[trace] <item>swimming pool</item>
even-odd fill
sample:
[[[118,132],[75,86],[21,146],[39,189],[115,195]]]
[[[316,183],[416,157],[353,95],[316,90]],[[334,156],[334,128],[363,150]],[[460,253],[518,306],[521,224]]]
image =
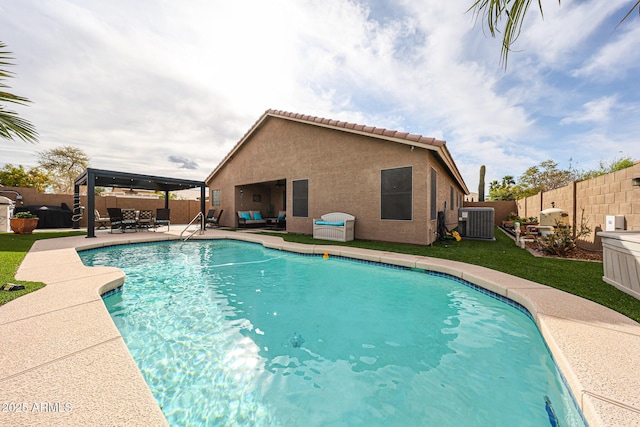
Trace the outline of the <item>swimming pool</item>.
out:
[[[304,256],[267,249],[255,244],[227,241],[192,241],[114,247],[80,253],[86,265],[117,265],[128,274],[123,290],[103,299],[137,363],[171,425],[388,425],[553,425],[557,417],[561,425],[585,425],[532,320],[520,307],[509,305],[451,278],[354,262],[342,259]]]

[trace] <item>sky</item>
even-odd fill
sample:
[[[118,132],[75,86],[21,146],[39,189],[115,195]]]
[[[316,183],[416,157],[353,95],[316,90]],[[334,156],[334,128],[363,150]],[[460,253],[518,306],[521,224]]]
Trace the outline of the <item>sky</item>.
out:
[[[38,152],[68,145],[80,148],[90,157],[93,168],[203,180],[267,109],[276,109],[444,139],[471,193],[478,191],[480,165],[486,165],[486,193],[490,182],[508,175],[518,177],[529,168],[551,158],[562,168],[593,169],[622,157],[640,160],[640,48],[640,18],[636,10],[619,28],[615,28],[635,0],[583,0],[543,1],[544,17],[533,1],[523,29],[505,68],[500,62],[501,40],[492,38],[485,25],[468,10],[474,0],[441,1],[427,0],[370,1],[362,0],[245,0],[241,1],[195,0],[3,0],[0,4],[0,39],[13,54],[12,78],[5,81],[11,93],[31,99],[29,106],[10,106],[39,131],[39,144],[0,139],[0,167],[7,163],[36,167]]]

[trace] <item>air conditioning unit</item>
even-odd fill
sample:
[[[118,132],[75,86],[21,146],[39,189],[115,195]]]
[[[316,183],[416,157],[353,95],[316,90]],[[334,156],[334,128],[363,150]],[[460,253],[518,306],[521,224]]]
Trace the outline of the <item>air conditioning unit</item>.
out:
[[[459,220],[458,226],[458,230],[462,238],[476,239],[495,240],[494,233],[494,208],[484,207],[470,207],[466,208],[460,208],[458,216]]]

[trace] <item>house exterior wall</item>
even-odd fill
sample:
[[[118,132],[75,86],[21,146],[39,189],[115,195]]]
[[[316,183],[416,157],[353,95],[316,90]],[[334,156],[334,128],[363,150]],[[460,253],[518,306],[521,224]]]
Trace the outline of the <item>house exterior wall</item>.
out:
[[[210,191],[220,190],[220,206],[215,208],[226,210],[220,224],[224,226],[237,226],[237,210],[259,209],[265,217],[270,200],[276,214],[285,204],[287,213],[287,232],[312,234],[313,219],[330,212],[344,212],[356,216],[355,239],[428,244],[435,239],[436,222],[429,219],[431,166],[437,170],[439,204],[450,197],[450,186],[454,187],[455,199],[460,201],[463,193],[430,151],[371,137],[278,118],[271,117],[261,124],[227,161],[208,184]],[[413,213],[411,221],[381,220],[381,170],[412,166]],[[308,217],[292,217],[293,180],[308,180],[309,199],[308,206]],[[286,179],[286,199],[282,201],[283,191],[273,185],[259,184]],[[447,210],[447,220],[451,223],[455,222],[456,212]],[[254,201],[254,195],[260,195],[260,201]]]
[[[624,215],[627,230],[640,230],[640,187],[632,185],[632,179],[640,177],[640,163],[636,163],[634,166],[588,180],[572,183],[566,186],[551,191],[539,193],[525,199],[518,200],[518,216],[539,216],[540,210],[550,208],[553,201],[556,208],[566,209],[569,213],[571,225],[579,227],[584,214],[584,221],[592,230],[590,235],[581,240],[580,246],[590,249],[602,250],[602,242],[596,233],[605,229],[607,215]]]

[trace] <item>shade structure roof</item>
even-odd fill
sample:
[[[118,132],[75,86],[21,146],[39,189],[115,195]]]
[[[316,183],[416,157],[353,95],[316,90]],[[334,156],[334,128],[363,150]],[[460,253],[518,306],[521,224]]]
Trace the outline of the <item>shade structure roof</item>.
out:
[[[74,180],[75,185],[89,185],[88,181],[92,176],[93,186],[142,189],[156,191],[174,191],[206,186],[204,181],[200,181],[148,175],[88,168]]]
[[[88,168],[74,180],[74,218],[79,218],[81,214],[79,186],[87,185],[87,204],[86,208],[87,218],[87,237],[95,237],[95,186],[108,187],[140,189],[166,192],[165,208],[169,208],[169,201],[168,192],[199,187],[201,188],[200,209],[202,217],[204,217],[205,203],[205,191],[206,185],[204,181],[200,181],[147,175]],[[79,228],[78,219],[74,219],[74,228]],[[201,226],[204,230],[204,221],[201,221]]]

